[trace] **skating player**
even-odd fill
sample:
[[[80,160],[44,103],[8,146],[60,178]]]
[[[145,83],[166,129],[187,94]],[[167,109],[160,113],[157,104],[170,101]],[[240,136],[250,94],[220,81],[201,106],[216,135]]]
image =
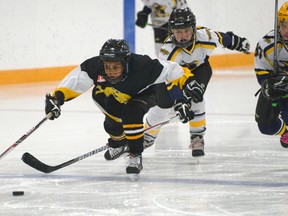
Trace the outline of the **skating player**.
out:
[[[104,43],[100,51],[99,56],[93,57],[85,61],[68,74],[61,82],[56,89],[52,96],[50,94],[46,95],[46,105],[45,109],[46,113],[52,112],[51,120],[60,116],[61,112],[61,106],[66,102],[77,97],[88,90],[93,86],[92,95],[93,100],[99,108],[105,115],[104,127],[106,132],[111,136],[108,140],[109,149],[105,152],[104,156],[107,160],[111,160],[115,159],[128,150],[130,158],[129,164],[126,169],[127,174],[139,174],[142,169],[142,158],[144,129],[143,118],[145,114],[152,107],[156,105],[165,108],[174,106],[175,110],[182,121],[187,121],[194,117],[194,113],[189,110],[190,106],[181,92],[183,91],[168,92],[166,84],[183,76],[190,82],[193,77],[189,69],[185,68],[174,62],[154,60],[147,56],[131,53],[128,45],[125,40],[111,39]],[[196,97],[201,101],[203,96],[198,92],[190,89],[198,83],[186,83],[189,88],[184,87],[185,95],[192,97]]]
[[[278,18],[277,37],[276,59],[275,57],[275,30],[271,31],[262,38],[257,44],[255,52],[255,70],[258,81],[261,86],[261,91],[257,102],[255,118],[259,129],[262,134],[271,135],[276,135],[280,136],[280,143],[284,148],[288,148],[288,134],[287,130],[288,112],[288,38],[288,1],[282,5],[277,14]]]
[[[218,47],[222,47],[241,52],[248,53],[250,45],[246,38],[238,36],[231,31],[226,33],[214,31],[205,27],[196,27],[196,19],[194,13],[188,8],[183,9],[177,9],[172,12],[168,23],[170,36],[160,50],[159,59],[172,61],[189,68],[195,76],[195,80],[200,84],[202,88],[206,91],[209,82],[212,75],[212,69],[209,62],[209,57],[214,49]],[[197,157],[204,156],[204,136],[206,129],[205,106],[205,101],[192,100],[192,109],[195,114],[195,118],[189,122],[190,134],[190,147],[192,150],[192,156]],[[169,109],[163,109],[160,107],[153,107],[148,113],[146,121],[146,125],[149,126],[168,118],[169,112],[173,114]],[[146,132],[144,137],[145,141],[145,146],[152,146],[160,130],[161,126],[158,128]],[[172,83],[171,88],[176,84],[182,82],[180,78],[178,81]]]

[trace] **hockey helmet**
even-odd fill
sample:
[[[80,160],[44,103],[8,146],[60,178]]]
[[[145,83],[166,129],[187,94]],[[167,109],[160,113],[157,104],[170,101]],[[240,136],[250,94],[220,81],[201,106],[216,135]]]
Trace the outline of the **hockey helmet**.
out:
[[[194,47],[196,39],[196,18],[195,16],[190,9],[189,7],[182,9],[175,9],[171,14],[168,23],[169,34],[171,35],[171,39],[173,43],[177,46],[182,48],[186,48],[192,45],[192,47]],[[190,27],[192,28],[192,32],[193,34],[191,40],[187,41],[180,41],[182,42],[177,41],[171,30],[174,29],[187,28]]]
[[[288,2],[287,2],[283,4],[279,10],[277,15],[278,23],[278,28],[279,26],[278,32],[279,36],[279,40],[286,44],[288,43],[288,39],[286,31],[287,31],[288,19]]]
[[[288,22],[288,2],[287,2],[285,3],[281,6],[281,7],[278,12],[278,22],[279,22],[283,21]]]
[[[124,80],[127,77],[128,73],[128,64],[131,57],[131,52],[128,44],[125,40],[121,39],[110,39],[105,42],[100,51],[99,56],[102,61],[102,65],[101,74],[107,81],[113,84],[115,84],[119,82]],[[105,71],[104,66],[104,61],[120,61],[124,67],[124,70],[121,76],[117,78],[111,79],[107,74]]]

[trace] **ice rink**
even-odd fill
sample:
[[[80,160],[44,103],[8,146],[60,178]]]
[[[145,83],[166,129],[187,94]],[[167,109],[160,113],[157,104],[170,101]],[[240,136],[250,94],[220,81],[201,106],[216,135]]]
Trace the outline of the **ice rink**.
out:
[[[109,162],[104,159],[102,152],[49,174],[42,173],[24,164],[21,159],[23,153],[29,152],[42,161],[53,166],[62,163],[105,145],[108,137],[102,128],[104,118],[91,99],[91,90],[78,98],[63,105],[61,117],[53,121],[47,121],[16,148],[0,161],[0,216],[43,216],[48,215],[67,216],[127,216],[149,215],[162,216],[189,215],[200,216],[255,216],[288,215],[288,152],[280,146],[279,137],[272,137],[261,135],[254,120],[254,113],[256,102],[255,93],[259,88],[253,71],[215,72],[206,94],[207,120],[207,132],[205,138],[206,155],[198,165],[192,156],[190,148],[188,126],[176,121],[163,127],[156,144],[143,153],[143,170],[138,182],[131,182],[125,172],[127,158],[123,157]],[[39,84],[0,86],[0,142],[0,154],[44,118],[44,97],[46,92],[52,92],[58,83],[43,83]],[[24,196],[12,196],[12,191],[25,191]]]

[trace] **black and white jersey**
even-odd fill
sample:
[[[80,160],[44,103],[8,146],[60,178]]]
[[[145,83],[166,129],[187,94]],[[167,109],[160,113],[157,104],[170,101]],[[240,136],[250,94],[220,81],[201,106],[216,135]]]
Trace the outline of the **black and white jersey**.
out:
[[[210,56],[214,49],[218,47],[222,47],[223,48],[227,46],[227,44],[231,43],[231,37],[224,33],[211,30],[205,27],[197,27],[196,35],[196,39],[195,46],[186,49],[178,47],[172,42],[170,38],[167,39],[161,49],[159,55],[159,59],[172,61],[178,63],[183,66],[187,67],[192,70],[204,63],[205,59]]]
[[[154,27],[155,26],[162,26],[168,22],[170,15],[174,9],[184,8],[188,7],[186,0],[142,0],[142,1],[145,5],[146,6],[151,9],[151,21]]]
[[[268,75],[274,71],[274,30],[272,30],[262,38],[261,39],[257,44],[255,51],[254,64],[254,68],[259,84],[261,84],[266,78],[267,80]],[[279,41],[277,43],[277,52],[278,64],[280,67],[284,67],[288,68],[288,49],[287,45]]]
[[[129,100],[145,90],[146,89],[155,84],[163,83],[168,83],[179,78],[190,71],[181,67],[180,65],[174,62],[164,61],[154,59],[153,61],[149,56],[143,55],[131,54],[131,58],[128,65],[128,75],[126,79],[115,84],[112,84],[106,81],[101,75],[101,71],[103,68],[99,56],[91,58],[85,61],[68,74],[58,86],[54,93],[60,90],[64,95],[64,101],[70,100],[80,95],[85,92],[93,86],[94,86],[93,93],[93,98],[102,112],[114,119],[121,118],[121,112],[122,108]]]

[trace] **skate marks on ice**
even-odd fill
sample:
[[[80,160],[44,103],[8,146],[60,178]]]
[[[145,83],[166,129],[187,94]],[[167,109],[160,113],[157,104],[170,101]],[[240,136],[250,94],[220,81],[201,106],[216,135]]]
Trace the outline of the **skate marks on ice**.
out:
[[[117,173],[114,175],[109,174],[105,175],[91,172],[90,175],[64,174],[35,174],[15,175],[7,173],[0,175],[0,180],[4,183],[0,186],[1,190],[0,209],[2,215],[16,215],[21,212],[28,215],[38,215],[42,212],[45,215],[57,215],[82,214],[91,215],[95,214],[108,215],[124,215],[133,212],[143,213],[150,212],[154,215],[163,215],[163,211],[168,215],[175,215],[175,213],[186,215],[213,215],[233,215],[241,215],[244,211],[246,215],[271,215],[288,210],[285,200],[287,196],[288,191],[286,182],[262,181],[233,180],[233,178],[227,180],[208,174],[203,166],[202,172],[192,174],[187,170],[183,169],[178,170],[178,177],[173,177],[176,171],[170,173],[161,172],[145,173],[145,169],[141,174],[141,178],[136,182],[130,182],[126,174]],[[25,191],[25,196],[16,198],[11,195],[11,190],[20,189]],[[288,170],[283,169],[278,172],[288,172]],[[279,208],[274,207],[278,205],[283,207]],[[152,166],[148,160],[147,165]],[[267,209],[265,206],[273,206]],[[197,168],[199,172],[198,164]]]

